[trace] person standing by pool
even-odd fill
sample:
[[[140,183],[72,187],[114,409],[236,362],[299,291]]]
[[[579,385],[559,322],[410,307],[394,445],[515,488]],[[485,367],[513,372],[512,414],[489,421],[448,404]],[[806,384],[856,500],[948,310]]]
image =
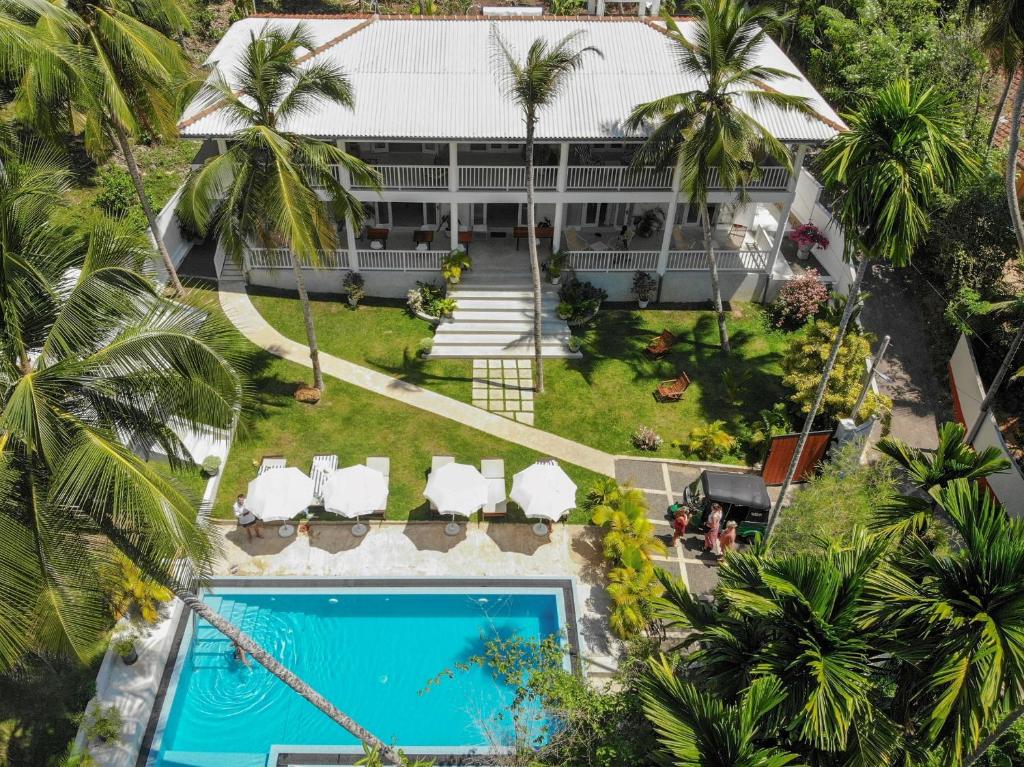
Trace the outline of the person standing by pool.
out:
[[[721,553],[719,538],[720,526],[723,514],[722,505],[715,503],[711,505],[711,510],[707,522],[707,531],[705,535],[704,545],[704,549],[712,552],[717,558]]]
[[[245,507],[245,502],[246,496],[243,494],[239,494],[233,507],[234,514],[239,525],[245,530],[248,542],[252,540],[254,535],[262,539],[262,523],[256,515]]]

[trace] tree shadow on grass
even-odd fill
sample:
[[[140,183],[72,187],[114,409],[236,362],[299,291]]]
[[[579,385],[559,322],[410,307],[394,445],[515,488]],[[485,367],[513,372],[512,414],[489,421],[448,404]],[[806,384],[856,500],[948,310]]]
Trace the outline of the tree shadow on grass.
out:
[[[402,357],[401,362],[397,364],[377,358],[367,358],[366,362],[385,373],[403,382],[427,388],[431,382],[469,382],[473,379],[471,375],[445,375],[429,371],[428,366],[438,360],[431,360],[422,356],[416,352],[411,352],[407,346],[402,351]],[[466,360],[467,366],[470,361]]]

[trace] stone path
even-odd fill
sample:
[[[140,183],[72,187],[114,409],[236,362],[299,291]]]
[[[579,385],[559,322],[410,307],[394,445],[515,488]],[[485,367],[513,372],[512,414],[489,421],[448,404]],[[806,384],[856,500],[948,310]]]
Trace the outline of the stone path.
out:
[[[484,409],[529,425],[534,424],[533,363],[529,360],[502,360],[474,359],[473,366],[472,401],[474,406]]]
[[[321,351],[320,358],[323,372],[345,382],[449,419],[483,432],[608,476],[614,476],[615,461],[612,455],[562,437],[498,415],[334,356]],[[268,323],[253,306],[242,281],[219,282],[219,299],[226,316],[245,337],[258,346],[277,356],[303,366],[310,367],[308,346],[287,338]]]

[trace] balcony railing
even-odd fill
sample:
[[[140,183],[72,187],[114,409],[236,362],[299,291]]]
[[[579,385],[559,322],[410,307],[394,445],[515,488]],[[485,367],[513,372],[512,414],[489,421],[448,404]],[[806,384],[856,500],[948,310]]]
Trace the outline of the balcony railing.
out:
[[[247,266],[251,269],[290,269],[292,265],[292,256],[289,248],[250,248],[245,255]],[[349,269],[347,250],[319,251],[319,262],[315,268],[330,270]],[[310,264],[308,259],[300,259],[302,268],[314,268]]]
[[[602,271],[606,272],[619,271],[653,270],[657,268],[659,251],[571,251],[567,253],[567,263],[577,271]]]
[[[526,172],[524,166],[459,166],[459,189],[483,189],[514,190],[525,189]],[[535,166],[534,171],[534,183],[536,189],[552,190],[556,188],[558,167],[554,166]]]
[[[395,250],[357,250],[357,256],[361,271],[435,271],[440,269],[442,257],[441,251]]]
[[[767,268],[769,255],[769,251],[746,251],[716,250],[717,264],[719,271],[726,271],[763,272]],[[705,250],[686,250],[684,251],[670,251],[668,255],[667,271],[702,271],[708,268]]]
[[[590,189],[625,190],[655,189],[660,190],[670,190],[672,174],[671,169],[648,167],[634,169],[628,166],[569,166],[567,176],[567,188],[571,190]]]
[[[447,166],[427,165],[378,165],[374,167],[381,176],[381,187],[387,189],[407,190],[414,189],[448,189],[449,183],[449,170]],[[353,183],[353,188],[368,188]]]
[[[746,189],[777,189],[782,190],[786,189],[790,175],[785,168],[774,166],[760,168],[761,177],[746,184]],[[717,170],[711,169],[708,173],[707,183],[709,189],[721,188]]]

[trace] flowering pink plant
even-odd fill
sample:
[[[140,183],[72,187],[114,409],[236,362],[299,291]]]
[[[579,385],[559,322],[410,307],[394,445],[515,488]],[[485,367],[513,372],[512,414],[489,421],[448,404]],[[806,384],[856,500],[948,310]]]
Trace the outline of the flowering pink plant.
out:
[[[813,246],[817,246],[821,248],[827,248],[829,245],[829,240],[815,224],[807,223],[799,226],[792,230],[788,234],[788,238],[797,244],[800,248],[809,248]]]
[[[812,268],[801,275],[785,283],[780,290],[778,296],[769,308],[769,316],[776,327],[794,329],[804,324],[808,319],[817,315],[829,299],[828,287],[821,282],[819,272]]]

